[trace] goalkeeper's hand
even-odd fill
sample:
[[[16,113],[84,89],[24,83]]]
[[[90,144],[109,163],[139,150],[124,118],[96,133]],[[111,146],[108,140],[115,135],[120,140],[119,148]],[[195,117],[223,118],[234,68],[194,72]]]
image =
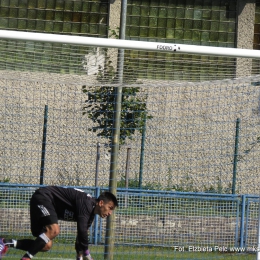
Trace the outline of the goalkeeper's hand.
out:
[[[93,260],[93,259],[90,254],[89,255],[83,256],[83,260]]]
[[[77,256],[77,260],[93,260],[93,259],[90,254],[89,250],[85,250],[87,251],[80,251]]]

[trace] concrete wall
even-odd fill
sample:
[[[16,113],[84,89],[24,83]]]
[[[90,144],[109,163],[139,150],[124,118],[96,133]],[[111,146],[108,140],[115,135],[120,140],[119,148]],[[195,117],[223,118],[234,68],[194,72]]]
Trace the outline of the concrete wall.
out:
[[[248,49],[253,49],[254,33],[255,8],[255,1],[253,0],[238,0],[237,3],[238,10],[237,25],[237,48]],[[244,59],[238,58],[237,61],[237,77],[251,75],[252,63],[252,59]]]

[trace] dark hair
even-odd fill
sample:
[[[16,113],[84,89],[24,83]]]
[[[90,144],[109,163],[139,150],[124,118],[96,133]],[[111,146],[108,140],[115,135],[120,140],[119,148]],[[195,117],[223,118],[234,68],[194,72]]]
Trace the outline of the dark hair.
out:
[[[101,193],[97,200],[99,201],[103,200],[106,204],[107,203],[111,201],[114,203],[115,207],[118,207],[118,202],[116,196],[112,193],[107,191],[102,193]]]

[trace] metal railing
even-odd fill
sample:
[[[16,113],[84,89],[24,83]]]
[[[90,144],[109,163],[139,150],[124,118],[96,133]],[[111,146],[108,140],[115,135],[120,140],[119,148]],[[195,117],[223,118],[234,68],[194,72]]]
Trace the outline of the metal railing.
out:
[[[115,225],[115,243],[123,245],[163,246],[164,247],[180,246],[187,247],[193,245],[208,247],[213,247],[217,245],[224,245],[230,247],[237,246],[250,248],[256,245],[258,218],[258,211],[259,197],[250,195],[235,195],[183,192],[173,192],[133,189],[122,189],[118,188],[117,193],[119,203],[119,207],[116,212]],[[26,237],[30,237],[29,209],[29,200],[33,192],[40,186],[36,185],[8,184],[1,184],[0,189],[1,213],[0,228],[0,232],[3,236]],[[105,239],[106,226],[104,220],[96,216],[95,220],[89,231],[89,235],[90,243],[96,245],[103,244]],[[76,227],[75,223],[61,221],[61,232],[57,240],[68,241],[75,238],[76,232]],[[101,192],[107,189],[98,187],[80,187],[79,188],[92,195],[98,197]]]

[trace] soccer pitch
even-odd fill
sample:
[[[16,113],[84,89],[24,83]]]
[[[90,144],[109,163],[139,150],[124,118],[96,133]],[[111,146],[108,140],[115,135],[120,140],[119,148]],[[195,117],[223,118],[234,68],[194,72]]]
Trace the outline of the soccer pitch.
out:
[[[136,259],[145,260],[174,259],[197,260],[210,259],[241,260],[251,260],[255,259],[255,254],[237,253],[230,253],[208,252],[204,253],[196,252],[177,252],[170,249],[151,247],[153,248],[145,247],[117,246],[115,246],[114,256],[114,260],[138,260]],[[60,250],[60,245],[56,244],[50,252],[44,253],[38,253],[34,258],[34,259],[63,260],[76,260],[74,246],[63,245],[64,251],[57,251],[58,246]],[[91,254],[94,260],[103,260],[104,258],[103,251],[104,253],[104,246],[90,246]],[[23,252],[18,250],[14,250],[10,249],[7,255],[2,259],[15,260],[22,256]]]

